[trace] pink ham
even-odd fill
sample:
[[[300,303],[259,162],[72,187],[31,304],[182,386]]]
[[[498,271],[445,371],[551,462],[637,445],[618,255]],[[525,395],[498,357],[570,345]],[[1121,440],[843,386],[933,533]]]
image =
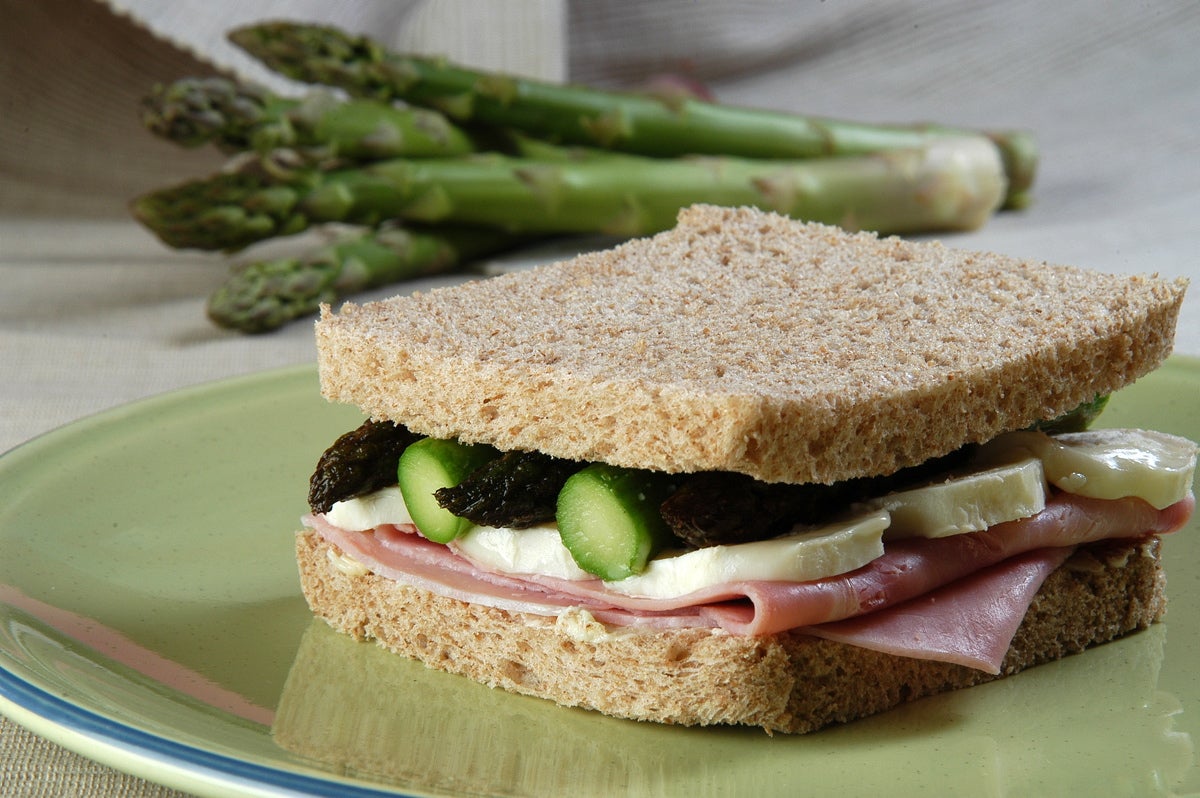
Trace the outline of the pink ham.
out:
[[[1105,539],[1169,533],[1185,525],[1195,505],[1192,496],[1161,511],[1136,498],[1108,501],[1058,493],[1050,497],[1044,510],[1034,516],[996,526],[983,532],[935,539],[908,539],[886,544],[884,556],[849,574],[808,583],[763,582],[741,585],[754,608],[716,606],[710,611],[715,622],[733,633],[758,635],[858,616],[923,594],[1019,554],[1043,548],[1070,547]]]
[[[906,602],[845,620],[808,627],[805,631],[818,637],[895,655],[951,662],[997,674],[1010,643],[1035,595],[1047,577],[1071,555],[1071,548],[1058,547],[1038,550],[1016,556]]]
[[[1040,514],[979,533],[930,540],[916,539],[888,543],[884,556],[849,574],[806,583],[745,582],[722,585],[670,600],[628,597],[610,591],[598,580],[571,581],[542,577],[517,577],[480,570],[444,546],[427,541],[409,529],[382,526],[373,533],[349,533],[332,526],[318,516],[306,518],[306,523],[375,573],[447,596],[509,610],[552,616],[570,607],[582,607],[603,623],[661,629],[695,626],[719,627],[733,634],[762,635],[862,616],[923,596],[949,585],[954,591],[939,591],[937,605],[952,615],[922,618],[924,628],[962,630],[960,618],[990,611],[1001,620],[988,636],[991,649],[959,641],[944,644],[952,651],[938,651],[925,641],[914,645],[938,658],[990,669],[995,649],[1003,641],[1002,652],[1019,622],[1046,573],[1044,563],[1065,559],[1076,545],[1104,539],[1168,533],[1184,526],[1195,506],[1191,497],[1159,512],[1138,498],[1107,502],[1057,492]],[[1009,591],[1016,599],[996,604],[995,585],[982,582],[973,592],[969,576],[976,574],[1012,585],[1024,585]],[[1037,571],[1042,576],[1033,580],[1017,556],[1048,549]]]

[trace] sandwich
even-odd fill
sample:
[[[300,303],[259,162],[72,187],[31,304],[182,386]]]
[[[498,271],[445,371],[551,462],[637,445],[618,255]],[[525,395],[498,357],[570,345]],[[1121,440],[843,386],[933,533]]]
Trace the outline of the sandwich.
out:
[[[1186,281],[1112,275],[805,223],[758,210],[694,205],[670,231],[532,270],[323,313],[315,326],[321,389],[327,400],[357,405],[367,418],[322,453],[310,482],[309,509],[295,543],[302,588],[311,610],[336,630],[484,684],[629,719],[682,725],[743,724],[774,732],[803,733],[874,714],[918,698],[1005,677],[1147,627],[1166,612],[1160,538],[1183,527],[1192,514],[1196,444],[1158,431],[1089,429],[1109,395],[1155,369],[1169,355]]]

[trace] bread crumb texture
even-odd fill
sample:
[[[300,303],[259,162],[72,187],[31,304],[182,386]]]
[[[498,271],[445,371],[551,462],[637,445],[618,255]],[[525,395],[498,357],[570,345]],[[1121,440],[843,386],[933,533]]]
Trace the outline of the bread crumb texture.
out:
[[[762,637],[735,636],[706,628],[616,633],[591,639],[572,634],[552,619],[491,608],[442,596],[374,574],[349,574],[331,561],[329,544],[311,531],[297,535],[297,557],[303,590],[311,609],[337,630],[361,640],[373,640],[393,652],[494,687],[635,720],[684,725],[748,725],[772,732],[803,733],[878,713],[916,699],[1001,678],[1149,626],[1164,614],[1166,599],[1157,538],[1105,542],[1082,548],[1044,581],[1015,636],[998,676],[950,663],[896,656],[791,632]]]
[[[676,229],[536,269],[421,294],[323,312],[316,329],[323,395],[357,405],[373,417],[401,422],[420,433],[494,444],[503,449],[534,449],[565,458],[676,472],[729,469],[767,481],[824,482],[895,470],[1067,411],[1098,394],[1110,393],[1152,370],[1169,354],[1186,281],[1102,273],[809,224],[751,209],[696,206],[682,211]]]

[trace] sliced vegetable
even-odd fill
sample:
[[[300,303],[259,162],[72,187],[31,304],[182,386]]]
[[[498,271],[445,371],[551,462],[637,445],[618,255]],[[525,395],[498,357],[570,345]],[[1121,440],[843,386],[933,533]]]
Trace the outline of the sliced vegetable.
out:
[[[446,487],[457,485],[473,471],[500,454],[491,446],[463,444],[457,441],[423,438],[407,448],[400,457],[397,470],[397,479],[404,502],[417,529],[425,537],[435,542],[446,543],[459,536],[473,524],[467,519],[458,517],[438,504],[434,492]]]
[[[1109,394],[1098,394],[1091,400],[1083,403],[1074,409],[1056,418],[1040,422],[1034,425],[1034,429],[1050,434],[1058,434],[1072,432],[1079,432],[1087,429],[1103,411],[1109,401]]]
[[[644,570],[647,560],[673,539],[658,509],[670,490],[670,478],[666,475],[602,464],[593,464],[569,477],[558,497],[556,517],[562,542],[581,569],[607,580],[620,580]]]

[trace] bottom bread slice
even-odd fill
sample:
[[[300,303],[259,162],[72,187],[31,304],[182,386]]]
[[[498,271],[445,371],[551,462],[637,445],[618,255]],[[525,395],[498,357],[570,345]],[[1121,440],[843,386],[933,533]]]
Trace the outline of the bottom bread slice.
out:
[[[1145,627],[1162,617],[1166,604],[1159,538],[1108,541],[1081,548],[1046,579],[1022,621],[997,675],[954,664],[892,655],[792,632],[762,637],[742,637],[704,628],[657,631],[608,629],[578,612],[552,618],[492,608],[442,596],[347,566],[339,551],[311,530],[297,534],[296,551],[303,591],[311,610],[334,628],[361,640],[374,640],[391,651],[495,687],[629,719],[688,725],[731,724],[758,726],[770,732],[801,733],[872,715],[918,698],[979,684],[1075,653]]]

